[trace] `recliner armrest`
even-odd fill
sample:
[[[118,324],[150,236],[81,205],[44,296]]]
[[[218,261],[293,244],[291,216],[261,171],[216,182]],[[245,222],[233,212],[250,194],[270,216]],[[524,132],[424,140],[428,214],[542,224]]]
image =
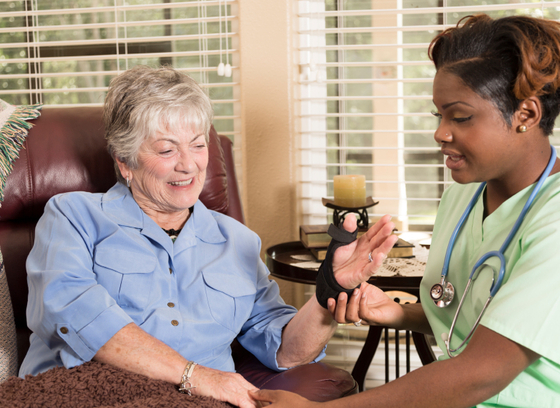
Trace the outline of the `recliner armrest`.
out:
[[[319,402],[328,401],[350,395],[358,392],[357,384],[353,378],[347,371],[322,362],[308,364],[300,366],[281,372],[277,372],[266,367],[236,341],[232,345],[232,354],[236,367],[236,371],[257,388],[265,389],[290,391],[298,394],[310,400]]]

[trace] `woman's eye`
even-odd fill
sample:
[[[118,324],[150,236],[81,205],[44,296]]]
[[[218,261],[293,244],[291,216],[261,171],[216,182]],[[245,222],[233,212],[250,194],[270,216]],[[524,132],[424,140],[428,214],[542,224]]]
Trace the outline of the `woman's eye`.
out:
[[[453,122],[454,121],[458,123],[462,123],[467,121],[471,119],[472,117],[472,115],[468,117],[465,117],[453,118]]]
[[[440,113],[436,111],[432,111],[431,114],[439,119],[443,118],[442,117],[442,115]]]

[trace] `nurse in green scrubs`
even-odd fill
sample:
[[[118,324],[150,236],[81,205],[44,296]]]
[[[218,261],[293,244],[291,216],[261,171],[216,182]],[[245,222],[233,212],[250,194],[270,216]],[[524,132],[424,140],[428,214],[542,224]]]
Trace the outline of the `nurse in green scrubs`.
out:
[[[551,157],[550,136],[560,109],[560,23],[526,17],[509,17],[495,20],[481,14],[467,19],[437,36],[430,46],[430,55],[437,69],[433,89],[433,100],[440,123],[435,133],[455,182],[443,194],[434,228],[428,263],[420,290],[421,304],[398,305],[376,287],[365,283],[348,299],[345,293],[340,294],[337,301],[329,299],[329,309],[339,322],[356,322],[411,330],[434,335],[444,353],[440,360],[420,368],[392,382],[356,395],[320,405],[339,407],[538,407],[560,407],[560,163],[553,158],[551,171],[504,254],[506,267],[502,286],[489,305],[473,335],[455,357],[449,357],[444,344],[473,266],[482,255],[501,247]],[[467,338],[488,298],[494,270],[500,266],[495,257],[484,264],[466,296],[451,339],[451,348],[456,348]],[[438,307],[430,296],[431,286],[440,282],[445,255],[453,230],[481,182],[488,183],[473,206],[454,244],[447,279],[455,288],[455,297],[447,307]],[[257,400],[272,403],[272,407],[304,407],[317,405],[291,393],[261,390],[252,396]]]

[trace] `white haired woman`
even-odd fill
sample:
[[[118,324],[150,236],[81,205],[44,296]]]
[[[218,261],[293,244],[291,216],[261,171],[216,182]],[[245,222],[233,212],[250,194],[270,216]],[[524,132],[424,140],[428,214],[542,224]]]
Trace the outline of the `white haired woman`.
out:
[[[28,324],[33,331],[30,348],[19,375],[40,373],[57,366],[73,367],[93,359],[178,385],[189,394],[211,396],[244,408],[258,405],[247,393],[255,388],[234,371],[230,345],[235,338],[269,368],[280,370],[319,360],[337,325],[327,310],[314,296],[299,312],[282,302],[277,285],[268,278],[268,271],[259,257],[260,242],[257,236],[242,224],[224,215],[208,210],[199,200],[205,179],[208,156],[208,136],[212,119],[212,107],[209,98],[191,78],[170,68],[156,69],[138,66],[112,80],[105,104],[106,135],[110,152],[114,159],[119,182],[104,195],[75,192],[55,196],[49,202],[37,227],[36,241],[27,263],[29,282]],[[375,271],[394,243],[393,225],[386,216],[361,239],[338,250],[332,264],[337,281],[343,288],[353,288]],[[355,229],[355,219],[350,217],[345,223],[346,230]]]

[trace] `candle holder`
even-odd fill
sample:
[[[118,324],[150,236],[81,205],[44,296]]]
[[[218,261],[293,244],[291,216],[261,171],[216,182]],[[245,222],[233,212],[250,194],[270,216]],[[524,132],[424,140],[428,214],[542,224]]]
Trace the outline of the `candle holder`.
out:
[[[325,207],[330,208],[334,210],[333,217],[333,221],[334,225],[339,226],[344,222],[345,218],[349,213],[353,213],[357,214],[357,224],[358,228],[363,228],[367,229],[369,224],[369,218],[367,212],[367,208],[373,207],[379,203],[378,201],[374,201],[371,197],[367,197],[364,205],[356,207],[348,207],[340,206],[334,203],[334,200],[322,198],[322,202]]]

